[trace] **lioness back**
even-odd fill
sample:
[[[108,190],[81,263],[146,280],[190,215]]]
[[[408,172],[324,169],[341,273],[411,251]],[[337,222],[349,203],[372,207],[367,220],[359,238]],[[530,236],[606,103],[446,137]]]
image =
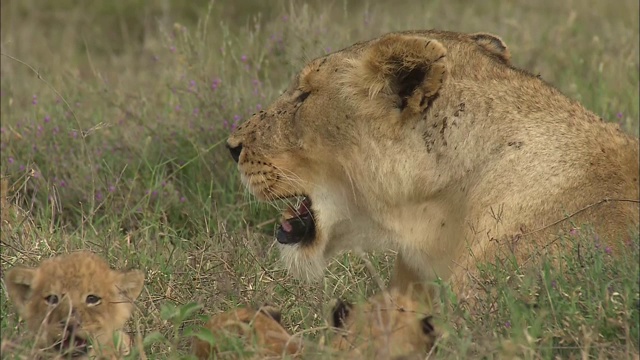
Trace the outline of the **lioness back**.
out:
[[[57,354],[65,358],[70,355],[75,359],[85,359],[98,354],[117,357],[129,353],[129,337],[121,330],[133,310],[133,302],[141,293],[144,282],[144,274],[138,270],[122,271],[112,270],[104,259],[94,253],[87,251],[79,251],[53,257],[42,261],[38,267],[15,266],[5,273],[5,282],[9,298],[16,308],[20,317],[26,321],[27,327],[36,338],[36,349],[45,349],[40,355],[48,357]]]
[[[243,183],[258,199],[300,198],[299,207],[286,211],[277,234],[283,261],[293,274],[304,279],[319,279],[331,257],[345,250],[397,250],[398,256],[392,284],[401,289],[441,278],[451,280],[454,287],[463,286],[478,261],[494,261],[496,256],[513,256],[524,262],[534,251],[553,250],[559,233],[567,232],[574,226],[590,225],[594,238],[616,250],[631,233],[638,233],[640,188],[638,178],[640,160],[638,139],[622,132],[616,125],[606,122],[540,78],[513,66],[506,44],[498,36],[429,30],[391,33],[312,60],[293,79],[288,89],[265,110],[249,118],[228,138],[227,145],[238,166]]]

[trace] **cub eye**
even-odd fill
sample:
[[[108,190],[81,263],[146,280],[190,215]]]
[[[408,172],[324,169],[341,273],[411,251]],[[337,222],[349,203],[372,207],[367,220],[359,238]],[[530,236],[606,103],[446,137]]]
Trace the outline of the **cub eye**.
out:
[[[93,295],[88,295],[86,299],[86,303],[89,305],[97,305],[101,303],[101,298],[97,296]]]
[[[300,94],[296,99],[297,102],[304,102],[310,94],[310,92],[304,92]]]
[[[59,301],[57,295],[49,295],[44,298],[46,302],[50,305],[57,305]]]

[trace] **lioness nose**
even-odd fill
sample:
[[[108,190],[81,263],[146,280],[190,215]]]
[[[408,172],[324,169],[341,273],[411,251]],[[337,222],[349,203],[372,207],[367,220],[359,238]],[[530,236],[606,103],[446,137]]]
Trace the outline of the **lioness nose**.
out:
[[[229,150],[232,157],[236,163],[240,160],[239,159],[242,149],[242,144],[240,143],[236,146],[232,146],[231,144],[227,143],[227,147]]]

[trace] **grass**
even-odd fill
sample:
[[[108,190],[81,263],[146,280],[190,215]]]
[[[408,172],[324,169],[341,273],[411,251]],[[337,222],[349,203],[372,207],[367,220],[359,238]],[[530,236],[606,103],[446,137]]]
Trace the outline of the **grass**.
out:
[[[40,259],[75,249],[88,248],[103,254],[114,267],[136,267],[147,271],[146,286],[128,330],[142,338],[147,358],[174,359],[186,357],[189,330],[206,315],[241,305],[279,304],[287,327],[302,334],[311,345],[323,342],[330,299],[341,296],[355,301],[378,291],[374,276],[387,280],[392,264],[392,253],[375,254],[370,258],[378,274],[370,273],[361,258],[348,254],[336,258],[321,283],[305,284],[289,277],[279,261],[273,235],[278,209],[254,201],[243,189],[234,166],[223,144],[228,134],[242,120],[274,99],[306,60],[391,30],[422,28],[491,32],[500,35],[511,48],[514,63],[541,76],[604,118],[619,123],[624,130],[637,136],[639,121],[639,2],[557,1],[400,1],[391,6],[370,2],[271,2],[233,1],[147,2],[3,0],[1,4],[0,139],[0,171],[8,186],[3,206],[1,270],[23,263],[35,265]],[[506,262],[483,265],[483,282],[489,285],[478,308],[465,311],[443,285],[441,322],[446,330],[435,358],[639,358],[639,242],[637,233],[628,239],[628,251],[618,255],[597,247],[587,227],[563,239],[575,250],[560,255],[560,269],[544,254],[527,266]],[[24,328],[3,290],[0,308],[3,345],[11,343],[28,350]]]

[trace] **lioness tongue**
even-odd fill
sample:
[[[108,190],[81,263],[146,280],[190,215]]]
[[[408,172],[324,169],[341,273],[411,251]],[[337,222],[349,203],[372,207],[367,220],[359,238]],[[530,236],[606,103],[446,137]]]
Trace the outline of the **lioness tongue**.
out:
[[[293,227],[289,220],[302,216],[309,214],[309,210],[310,202],[306,197],[295,210],[292,206],[287,207],[287,208],[283,214],[283,218],[281,221],[282,230],[288,233],[292,231]]]

